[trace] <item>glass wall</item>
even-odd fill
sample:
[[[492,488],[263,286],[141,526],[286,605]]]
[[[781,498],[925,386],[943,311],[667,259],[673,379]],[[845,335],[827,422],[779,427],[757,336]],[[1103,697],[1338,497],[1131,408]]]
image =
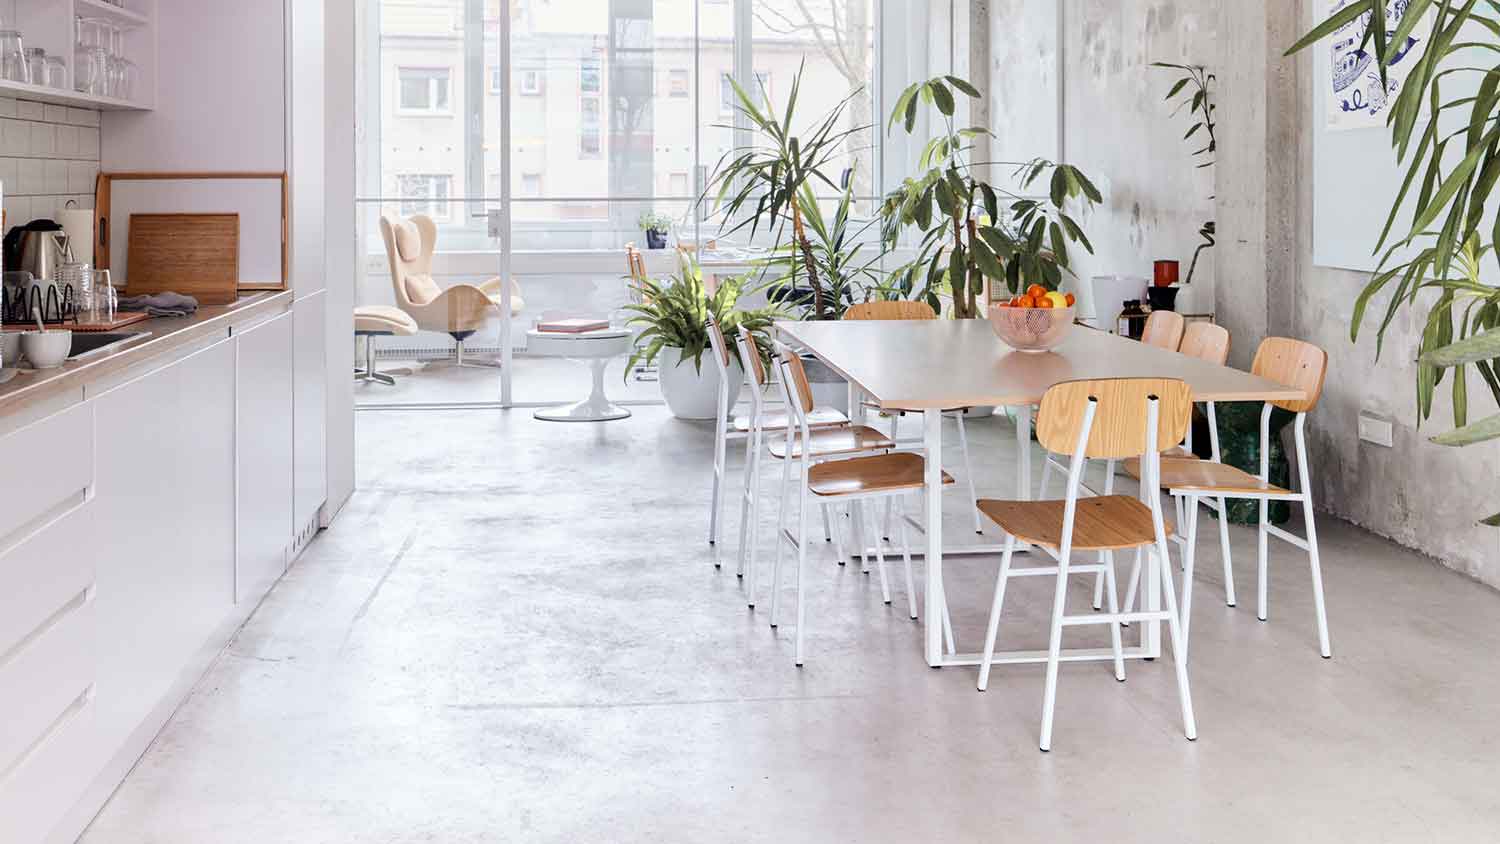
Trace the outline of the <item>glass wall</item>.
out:
[[[426,362],[449,356],[456,340],[439,330],[377,340],[381,365],[405,366],[432,388],[361,386],[363,401],[401,404],[409,392],[423,403],[501,402],[539,404],[570,398],[578,385],[549,378],[526,354],[525,332],[543,317],[582,315],[623,320],[627,244],[647,245],[640,218],[647,212],[672,221],[667,251],[646,253],[649,272],[664,276],[675,268],[674,246],[684,246],[727,273],[748,269],[764,243],[753,243],[745,232],[726,232],[710,201],[699,201],[719,159],[755,139],[735,106],[734,79],[762,106],[784,109],[795,74],[803,73],[796,113],[808,124],[847,98],[844,125],[861,130],[851,135],[829,167],[858,197],[857,213],[869,215],[890,183],[883,156],[908,153],[905,137],[887,139],[880,123],[886,104],[913,78],[947,70],[948,3],[932,0],[942,11],[941,23],[897,0],[369,0],[363,39],[361,206],[366,263],[359,304],[400,306],[379,226],[380,216],[427,215],[438,229],[430,275],[439,288],[508,276],[518,284],[517,312],[507,327],[497,316],[464,340],[467,356],[517,358],[505,369],[456,374]],[[657,400],[655,386],[620,378],[627,399]],[[906,29],[912,19],[928,21],[934,32],[917,39]]]

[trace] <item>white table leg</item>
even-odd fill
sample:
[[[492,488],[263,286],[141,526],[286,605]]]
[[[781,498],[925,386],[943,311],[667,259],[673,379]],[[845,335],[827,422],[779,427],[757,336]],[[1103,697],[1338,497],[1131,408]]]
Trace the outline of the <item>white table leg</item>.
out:
[[[863,403],[863,394],[859,387],[851,381],[848,385],[848,411],[847,415],[853,425],[866,425],[866,409]]]
[[[1032,408],[1028,405],[1015,408],[1016,454],[1018,463],[1016,500],[1023,501],[1032,500],[1032,472],[1030,447],[1032,420]]]
[[[925,632],[925,651],[929,666],[938,667],[944,662],[942,634],[943,603],[942,554],[942,415],[940,410],[928,409],[923,412],[923,438],[925,450],[925,465],[926,579],[924,624]]]
[[[592,371],[592,388],[590,396],[583,401],[568,405],[536,411],[534,417],[542,421],[583,422],[608,421],[630,418],[631,414],[630,410],[614,405],[609,401],[605,392],[605,371],[610,358],[595,358],[589,361]]]

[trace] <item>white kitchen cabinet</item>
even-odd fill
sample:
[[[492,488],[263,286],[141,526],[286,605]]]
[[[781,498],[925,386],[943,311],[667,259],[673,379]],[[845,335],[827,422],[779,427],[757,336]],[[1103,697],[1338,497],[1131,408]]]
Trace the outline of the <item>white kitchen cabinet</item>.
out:
[[[320,292],[295,301],[293,308],[294,335],[293,352],[295,361],[294,382],[295,393],[293,414],[295,471],[293,526],[299,531],[315,524],[327,496],[327,346],[325,337],[327,318],[327,291]]]
[[[235,348],[226,338],[103,393],[93,400],[99,434],[97,457],[96,529],[89,547],[97,569],[97,717],[100,741],[112,752],[121,747],[177,687],[196,678],[183,676],[204,649],[216,647],[215,635],[234,609]]]
[[[294,477],[293,312],[286,312],[241,331],[235,328],[238,454],[237,459],[236,602],[255,604],[284,572],[295,531],[293,520]]]

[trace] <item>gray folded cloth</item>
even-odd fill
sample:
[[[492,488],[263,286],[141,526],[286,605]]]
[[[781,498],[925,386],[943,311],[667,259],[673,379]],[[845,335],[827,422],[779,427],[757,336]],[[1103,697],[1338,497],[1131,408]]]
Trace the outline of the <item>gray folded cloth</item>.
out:
[[[119,298],[117,305],[119,311],[144,311],[155,317],[186,316],[193,314],[198,309],[198,301],[193,297],[169,291],[156,294]]]

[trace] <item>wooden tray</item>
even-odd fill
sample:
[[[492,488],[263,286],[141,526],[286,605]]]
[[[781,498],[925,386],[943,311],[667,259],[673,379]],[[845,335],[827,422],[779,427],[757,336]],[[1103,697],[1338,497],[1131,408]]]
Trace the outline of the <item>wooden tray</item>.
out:
[[[85,333],[113,331],[128,325],[144,321],[152,317],[145,311],[117,312],[115,320],[111,322],[48,324],[47,329],[68,330]],[[23,332],[33,330],[35,326],[29,323],[13,323],[2,326],[5,331]]]
[[[134,214],[130,215],[126,290],[133,296],[171,291],[195,297],[203,305],[227,305],[236,301],[239,282],[239,214]]]

